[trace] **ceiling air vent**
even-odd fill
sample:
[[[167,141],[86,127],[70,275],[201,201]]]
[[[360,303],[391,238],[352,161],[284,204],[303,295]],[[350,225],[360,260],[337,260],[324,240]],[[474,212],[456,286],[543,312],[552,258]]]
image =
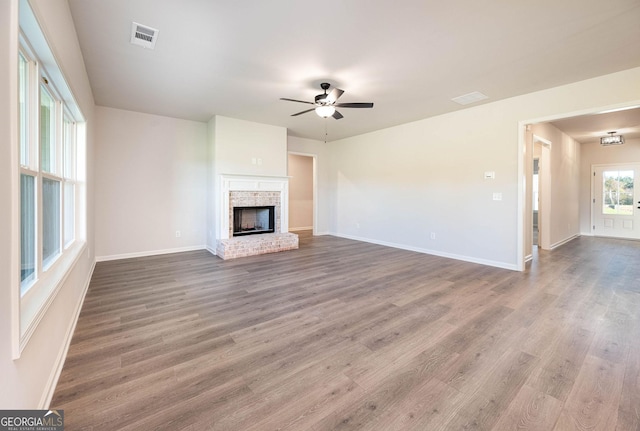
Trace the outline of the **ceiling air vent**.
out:
[[[154,49],[156,43],[157,37],[159,30],[133,22],[132,24],[131,39],[130,43],[137,45],[150,49]]]
[[[456,97],[450,100],[461,105],[466,105],[474,103],[488,98],[489,97],[477,91]]]

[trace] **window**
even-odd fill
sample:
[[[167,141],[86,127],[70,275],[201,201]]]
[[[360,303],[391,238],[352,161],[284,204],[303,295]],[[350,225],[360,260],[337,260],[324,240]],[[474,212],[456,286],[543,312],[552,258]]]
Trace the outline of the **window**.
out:
[[[609,215],[633,215],[633,199],[634,177],[634,170],[627,171],[604,171],[602,180],[603,182],[602,213]]]
[[[75,238],[76,162],[75,124],[68,113],[63,113],[66,108],[57,92],[34,60],[23,51],[19,56],[19,108],[20,152],[21,254],[21,296],[25,295],[30,288],[54,263],[64,250],[72,244]],[[31,109],[34,104],[40,109]],[[40,82],[36,87],[35,82]]]
[[[17,101],[19,166],[19,210],[16,229],[19,233],[19,274],[20,285],[16,286],[19,315],[14,333],[14,357],[18,357],[84,247],[85,227],[84,197],[81,192],[86,170],[84,163],[86,130],[82,114],[52,53],[27,1],[21,1],[19,10],[20,28],[20,43],[17,61],[18,73]]]
[[[48,173],[56,173],[56,124],[55,118],[56,116],[56,103],[43,83],[40,88],[40,140],[41,144],[40,153],[41,170]]]
[[[21,210],[20,216],[21,222],[21,278],[21,292],[23,295],[26,286],[30,286],[35,278],[36,245],[35,243],[36,239],[35,212],[35,177],[31,175],[21,174],[20,182]]]
[[[32,90],[33,81],[37,74],[36,69],[36,63],[22,51],[19,54],[19,130],[20,160],[20,221],[21,249],[20,253],[21,263],[21,297],[33,285],[37,278],[37,232],[38,184],[39,180],[38,165],[34,152],[33,143],[33,127],[38,124],[33,108],[35,97]]]
[[[28,103],[27,98],[28,94],[29,74],[29,62],[22,53],[19,53],[19,115],[20,121],[19,125],[20,159],[20,164],[23,166],[29,166],[30,161],[27,143],[27,110]]]
[[[60,245],[60,240],[61,228],[60,223],[61,219],[60,210],[60,181],[53,180],[48,178],[42,178],[42,257],[44,270],[50,266],[50,265],[61,252]]]
[[[63,213],[64,223],[63,230],[64,234],[63,239],[63,245],[65,249],[69,247],[75,239],[75,215],[76,207],[75,203],[76,185],[76,156],[75,125],[67,114],[63,121],[63,161],[64,193],[63,200],[64,204]]]

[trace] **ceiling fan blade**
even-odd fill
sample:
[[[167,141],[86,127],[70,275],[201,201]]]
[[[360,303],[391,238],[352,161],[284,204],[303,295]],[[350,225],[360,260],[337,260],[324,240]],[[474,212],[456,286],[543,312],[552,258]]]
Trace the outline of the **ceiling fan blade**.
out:
[[[326,102],[328,104],[332,104],[336,102],[337,100],[344,92],[343,90],[336,88],[335,88],[331,90],[331,92],[327,95]]]
[[[280,100],[296,102],[308,104],[314,104],[314,103],[306,101],[299,100],[287,98],[280,98]]]
[[[369,102],[356,102],[352,103],[339,103],[335,104],[336,107],[357,108],[372,108],[374,104]]]
[[[306,110],[290,115],[293,116],[297,116],[305,113],[310,112],[315,110],[315,108],[311,108],[311,109]]]
[[[340,112],[339,112],[336,110],[332,116],[334,119],[338,120],[344,117],[343,116]]]

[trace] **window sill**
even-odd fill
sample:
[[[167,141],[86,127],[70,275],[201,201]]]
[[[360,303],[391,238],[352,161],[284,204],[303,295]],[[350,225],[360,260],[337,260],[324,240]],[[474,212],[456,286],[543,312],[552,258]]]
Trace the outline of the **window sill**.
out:
[[[30,287],[28,291],[20,300],[20,317],[19,328],[20,332],[19,343],[19,352],[21,353],[31,337],[61,288],[86,246],[86,242],[76,242],[67,249],[56,260],[36,282]]]

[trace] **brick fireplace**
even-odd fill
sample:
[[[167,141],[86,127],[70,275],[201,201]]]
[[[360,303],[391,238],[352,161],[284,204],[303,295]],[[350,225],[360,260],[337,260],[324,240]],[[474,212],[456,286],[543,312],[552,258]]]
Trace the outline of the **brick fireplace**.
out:
[[[235,258],[289,250],[298,248],[298,236],[288,232],[288,177],[261,177],[255,176],[221,175],[221,204],[219,210],[219,217],[220,227],[216,250],[216,255],[225,260]],[[257,234],[246,235],[238,234],[234,235],[234,208],[267,208],[273,206],[273,232],[252,232]],[[236,217],[239,212],[235,211]]]

